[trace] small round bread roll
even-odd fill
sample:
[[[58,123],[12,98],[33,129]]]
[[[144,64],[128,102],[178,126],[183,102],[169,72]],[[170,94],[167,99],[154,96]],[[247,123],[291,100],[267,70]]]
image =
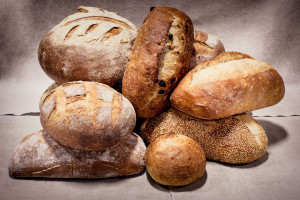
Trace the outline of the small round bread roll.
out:
[[[191,58],[190,70],[194,68],[198,65],[205,62],[210,61],[216,58],[220,53],[225,52],[225,50],[224,46],[221,42],[216,36],[209,33],[199,31],[195,31],[194,37],[194,41],[193,45],[194,47],[192,59]]]
[[[176,186],[181,186],[189,184],[195,181],[199,178],[203,176],[206,166],[206,158],[204,152],[199,144],[192,139],[186,136],[180,134],[176,134],[169,133],[160,136],[150,143],[150,144],[146,150],[145,156],[145,160],[146,168],[151,177],[157,182],[163,185]]]
[[[45,72],[50,78],[59,83],[63,83],[73,81],[90,81],[101,82],[119,90],[121,89],[122,78],[126,67],[127,59],[131,51],[133,42],[137,34],[137,27],[126,19],[114,13],[99,8],[79,6],[78,8],[79,12],[69,16],[51,30],[42,40],[39,47],[38,54],[39,61],[41,66]]]
[[[63,145],[76,149],[89,150],[103,150],[117,145],[120,141],[125,139],[130,135],[134,128],[136,123],[136,115],[132,104],[122,95],[108,86],[100,83],[92,82],[83,82],[78,81],[63,84],[52,91],[45,99],[42,103],[40,108],[41,122],[42,126],[48,133],[53,138]]]

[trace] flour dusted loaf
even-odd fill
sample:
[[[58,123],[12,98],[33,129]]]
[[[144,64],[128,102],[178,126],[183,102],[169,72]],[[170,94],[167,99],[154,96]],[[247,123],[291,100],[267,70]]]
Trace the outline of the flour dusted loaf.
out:
[[[204,120],[190,116],[171,107],[169,110],[156,117],[152,118],[146,120],[141,127],[140,133],[142,137],[149,143],[162,134],[171,133],[176,133],[185,135],[193,139],[200,144],[206,155],[207,159],[234,164],[248,163],[258,159],[265,155],[268,143],[268,139],[262,127],[248,114],[241,114],[217,120]]]
[[[190,63],[193,47],[193,27],[192,22],[189,17],[177,9],[165,7],[159,7],[153,9],[146,17],[134,43],[123,79],[122,94],[130,100],[134,107],[138,117],[145,118],[153,117],[163,111],[169,103],[169,96],[171,92],[183,76],[187,73]]]
[[[102,150],[112,147],[128,137],[134,128],[136,121],[136,115],[132,104],[122,95],[108,86],[100,83],[92,82],[71,82],[63,84],[52,91],[45,99],[40,108],[40,113],[41,123],[45,131],[47,131],[49,135],[63,145],[73,148],[87,150]]]
[[[146,150],[145,158],[145,162],[147,171],[154,180],[159,183],[163,185],[176,186],[181,186],[189,184],[193,182],[199,178],[203,176],[206,166],[206,158],[204,152],[199,144],[192,139],[184,135],[178,134],[167,133],[158,137],[153,141],[149,145]]]
[[[277,103],[283,98],[285,91],[284,83],[281,77],[273,67],[266,63],[256,60],[248,55],[236,52],[223,52],[216,59],[199,65],[188,73],[182,80],[171,95],[171,103],[175,108],[195,117],[206,119],[217,119],[227,117],[236,114],[255,110],[273,105]]]
[[[123,141],[118,145],[109,149],[101,151],[88,151],[72,149],[61,145],[49,136],[46,131],[40,131],[24,138],[18,145],[9,165],[9,174],[16,177],[34,177],[57,178],[104,178],[130,175],[139,173],[143,171],[145,167],[144,162],[144,156],[146,148],[144,143],[138,135],[132,133]]]
[[[194,41],[193,45],[194,47],[193,54],[190,66],[190,70],[194,68],[198,65],[205,62],[210,61],[216,58],[220,53],[225,52],[225,49],[223,44],[222,43],[216,36],[209,33],[199,31],[195,31],[194,37]]]
[[[47,75],[58,83],[62,83],[79,80],[101,82],[119,90],[121,89],[122,78],[126,67],[127,60],[132,48],[133,41],[137,34],[137,27],[129,21],[113,12],[109,12],[100,8],[79,6],[78,8],[79,12],[69,16],[51,30],[42,40],[39,47],[38,54],[40,64]]]

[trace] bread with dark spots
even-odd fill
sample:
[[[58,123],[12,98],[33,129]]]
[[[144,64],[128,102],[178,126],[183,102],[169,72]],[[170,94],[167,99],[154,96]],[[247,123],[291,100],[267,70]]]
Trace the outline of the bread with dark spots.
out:
[[[265,155],[268,144],[268,139],[262,127],[248,114],[241,114],[217,120],[204,120],[190,116],[171,107],[169,110],[156,117],[148,119],[143,123],[140,129],[140,133],[142,137],[146,142],[151,144],[153,140],[163,134],[170,133],[183,134],[197,141],[203,149],[206,155],[207,159],[226,163],[237,164],[248,163],[256,160]]]

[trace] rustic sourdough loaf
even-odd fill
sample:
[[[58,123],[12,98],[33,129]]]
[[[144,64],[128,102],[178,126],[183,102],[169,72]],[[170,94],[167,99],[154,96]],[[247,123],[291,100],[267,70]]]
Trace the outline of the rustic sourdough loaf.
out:
[[[193,45],[194,47],[192,59],[191,58],[190,70],[194,68],[198,65],[205,62],[210,61],[216,58],[220,53],[225,52],[225,50],[224,46],[221,42],[216,36],[209,33],[199,31],[195,31],[194,37],[194,41]]]
[[[223,52],[216,59],[199,65],[188,73],[182,80],[171,95],[171,103],[175,108],[193,116],[205,119],[217,119],[227,117],[236,114],[251,111],[273,105],[277,103],[283,98],[285,90],[284,83],[281,77],[273,67],[266,63],[254,59],[248,55],[236,52]]]
[[[268,139],[262,127],[248,114],[243,114],[232,116],[231,117],[217,120],[204,120],[190,116],[171,107],[169,110],[156,117],[148,119],[141,125],[140,133],[143,139],[149,143],[162,134],[171,133],[176,133],[185,135],[193,139],[200,144],[206,155],[207,159],[228,163],[237,164],[248,163],[258,159],[265,155],[268,143]]]
[[[144,143],[138,135],[132,133],[118,145],[110,149],[99,151],[88,151],[72,149],[61,145],[54,140],[44,131],[39,131],[39,132],[29,135],[20,142],[13,156],[9,165],[9,174],[16,177],[35,177],[58,178],[104,178],[130,175],[139,173],[143,171],[145,167],[144,162],[144,155],[146,148]]]
[[[130,134],[134,128],[136,121],[136,117],[134,109],[131,103],[122,95],[108,86],[100,83],[92,82],[79,82],[71,82],[63,84],[52,91],[45,99],[40,108],[41,122],[42,126],[49,135],[63,145],[73,148],[87,150],[103,150],[118,144],[122,140],[126,139]]]
[[[51,30],[42,40],[39,47],[38,54],[40,64],[47,75],[58,83],[63,83],[71,81],[79,81],[79,80],[100,82],[108,85],[116,89],[120,90],[123,75],[126,67],[127,59],[132,48],[133,41],[137,34],[137,27],[125,18],[121,17],[115,13],[98,8],[79,6],[79,12],[69,16]]]
[[[189,184],[195,181],[199,178],[203,176],[206,166],[206,158],[203,150],[199,144],[192,139],[184,135],[178,134],[167,133],[158,137],[153,141],[149,145],[146,150],[145,157],[145,162],[147,171],[154,180],[159,183],[163,185],[176,186],[181,186]]]
[[[153,117],[163,111],[169,103],[169,96],[171,92],[180,80],[187,72],[189,67],[193,46],[193,26],[189,17],[177,9],[165,7],[159,7],[153,9],[147,16],[135,40],[132,51],[130,55],[123,79],[122,94],[130,100],[134,107],[138,117],[145,118]]]

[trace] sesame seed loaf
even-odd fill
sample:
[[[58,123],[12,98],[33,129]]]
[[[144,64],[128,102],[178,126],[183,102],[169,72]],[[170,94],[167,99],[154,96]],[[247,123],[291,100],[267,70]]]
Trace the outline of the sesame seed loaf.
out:
[[[206,166],[206,158],[203,150],[197,142],[190,138],[181,134],[168,133],[159,136],[153,141],[149,145],[146,150],[145,157],[145,162],[147,171],[154,180],[159,183],[163,185],[176,186],[181,186],[189,184],[195,181],[204,175]]]
[[[165,7],[159,7],[153,9],[147,16],[135,40],[132,51],[130,55],[123,79],[122,94],[130,100],[134,107],[138,117],[145,118],[150,118],[162,112],[169,103],[169,95],[180,80],[187,72],[189,67],[193,46],[193,27],[192,22],[189,17],[177,9]]]
[[[40,108],[40,115],[41,123],[45,131],[47,131],[49,135],[63,145],[73,148],[87,150],[102,150],[112,147],[128,137],[134,128],[136,121],[136,117],[134,109],[131,103],[122,95],[108,86],[100,83],[92,82],[85,82],[79,81],[77,82],[73,82],[65,83],[53,90],[45,99]]]
[[[122,78],[126,67],[127,60],[132,48],[133,41],[137,34],[137,27],[125,18],[121,17],[115,13],[98,8],[80,6],[78,8],[79,12],[69,16],[56,26],[41,40],[38,52],[38,56],[41,67],[50,78],[59,83],[63,83],[73,81],[92,81],[104,83],[118,90],[121,89]]]
[[[154,118],[147,119],[141,127],[140,132],[141,135],[144,140],[151,144],[151,142],[161,134],[172,133],[176,133],[185,135],[193,139],[200,144],[206,155],[207,159],[228,163],[237,164],[248,163],[258,159],[265,155],[268,143],[268,139],[262,127],[248,114],[241,114],[217,120],[204,120],[190,116],[171,107],[169,110]]]
[[[17,147],[11,159],[9,166],[9,174],[15,177],[33,177],[56,178],[104,178],[130,175],[139,173],[143,171],[145,167],[144,162],[144,156],[146,148],[145,144],[139,136],[133,133],[118,145],[110,149],[99,151],[88,151],[72,149],[61,145],[49,136],[46,131],[39,131],[39,132],[29,135],[22,140]]]
[[[224,46],[221,42],[216,36],[209,33],[199,31],[195,31],[194,37],[194,41],[193,45],[194,47],[193,54],[190,66],[190,70],[194,68],[198,65],[205,62],[210,61],[216,58],[220,53],[225,52],[225,50]]]
[[[248,55],[236,52],[223,52],[215,60],[206,62],[199,65],[188,73],[177,86],[171,96],[170,100],[173,107],[195,117],[206,119],[218,119],[230,116],[236,114],[255,110],[273,105],[277,103],[283,98],[285,91],[284,83],[281,77],[273,67],[266,63],[256,60]]]

